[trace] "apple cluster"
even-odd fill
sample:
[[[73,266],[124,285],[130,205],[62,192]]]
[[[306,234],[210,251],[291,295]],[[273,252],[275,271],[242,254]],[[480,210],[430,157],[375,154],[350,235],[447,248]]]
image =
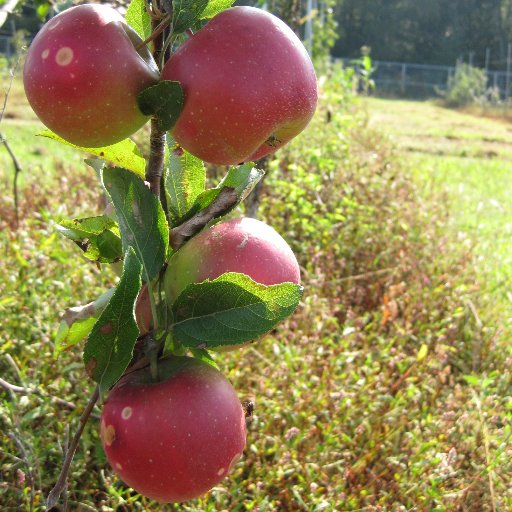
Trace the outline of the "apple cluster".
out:
[[[245,446],[246,432],[244,411],[232,386],[221,373],[208,364],[189,357],[173,357],[160,360],[158,367],[159,374],[156,383],[148,369],[139,370],[125,376],[111,391],[104,406],[101,421],[101,440],[109,462],[122,480],[144,495],[161,502],[182,502],[201,495],[220,482],[242,455]],[[291,282],[298,284],[300,280],[300,269],[294,254],[284,239],[269,225],[253,218],[236,218],[216,224],[195,236],[170,258],[164,279],[164,286],[167,303],[172,304],[186,289],[188,285],[214,279],[227,272],[236,272],[245,274],[258,283],[269,285]],[[151,317],[146,287],[142,288],[136,304],[136,317],[141,334],[147,332]],[[235,348],[228,345],[223,350]]]
[[[186,150],[205,161],[216,164],[229,165],[256,160],[276,151],[304,129],[315,111],[317,100],[317,84],[313,65],[302,43],[288,26],[276,17],[260,9],[249,7],[234,7],[221,12],[183,43],[165,64],[161,74],[146,45],[119,13],[110,7],[99,4],[84,4],[66,10],[53,18],[39,31],[28,51],[24,68],[24,86],[29,103],[42,122],[59,136],[78,146],[91,148],[114,144],[133,134],[149,120],[138,108],[137,97],[142,91],[161,80],[179,81],[185,96],[184,108],[173,130],[174,139]]]
[[[70,8],[50,20],[37,35],[28,52],[24,69],[24,86],[29,103],[45,125],[68,142],[89,149],[118,143],[141,128],[148,120],[138,106],[138,94],[162,80],[179,81],[184,95],[184,106],[171,134],[183,149],[205,161],[226,166],[259,159],[276,151],[304,129],[315,111],[317,99],[316,77],[310,58],[297,36],[281,20],[262,10],[250,7],[234,7],[217,14],[174,52],[160,71],[145,43],[117,11],[103,4],[86,4]],[[126,372],[109,393],[103,408],[100,431],[101,441],[110,464],[123,481],[144,495],[161,502],[182,502],[205,493],[223,479],[243,453],[246,441],[245,412],[231,384],[216,368],[196,358],[174,354],[159,359],[157,370],[146,368]],[[228,272],[240,273],[263,285],[300,282],[299,264],[287,243],[273,228],[258,220],[243,218],[219,222],[193,237],[170,257],[163,281],[166,302],[170,307],[192,284],[212,280]],[[134,312],[141,337],[152,331],[153,323],[148,287],[142,286]]]

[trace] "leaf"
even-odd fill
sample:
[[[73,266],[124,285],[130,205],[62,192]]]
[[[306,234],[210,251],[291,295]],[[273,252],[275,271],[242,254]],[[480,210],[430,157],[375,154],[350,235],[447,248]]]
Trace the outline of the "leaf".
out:
[[[160,131],[168,131],[175,125],[183,108],[184,100],[183,91],[179,82],[164,80],[156,84],[145,89],[137,95],[137,99],[139,108],[144,115],[152,116],[156,116]]]
[[[251,192],[259,181],[261,180],[265,173],[264,171],[254,167],[252,163],[247,163],[240,166],[230,168],[227,174],[219,184],[217,188],[231,187],[235,189],[238,197],[238,204],[243,201]]]
[[[139,332],[134,316],[135,302],[141,286],[141,280],[142,266],[132,247],[129,247],[124,258],[123,274],[108,304],[93,327],[86,344],[83,357],[88,375],[99,384],[100,393],[104,393],[113,386],[123,374],[129,364]]]
[[[253,163],[247,163],[240,166],[230,168],[227,174],[221,181],[216,188],[207,190],[199,195],[187,214],[184,219],[185,220],[196,214],[197,212],[210,206],[217,198],[221,190],[228,188],[233,190],[237,198],[235,202],[227,207],[225,211],[219,212],[218,216],[225,215],[231,211],[246,198],[264,175],[264,171],[253,167]]]
[[[70,220],[63,220],[56,226],[59,233],[75,242],[84,252],[84,256],[90,260],[105,263],[112,263],[118,261],[122,258],[122,247],[119,229],[116,222],[106,215],[101,216]]]
[[[226,273],[214,280],[188,286],[173,305],[174,320],[173,333],[176,339],[188,347],[203,349],[237,345],[253,340],[271,330],[282,320],[294,312],[299,303],[302,293],[302,287],[292,283],[284,283],[267,287],[257,283],[244,274]]]
[[[176,221],[177,227],[171,230],[170,242],[173,249],[177,249],[188,239],[193,236],[212,220],[225,215],[233,210],[240,202],[244,200],[258,182],[264,176],[264,171],[254,168],[251,162],[237,167],[232,167],[216,188],[207,190],[198,195],[196,199],[185,215]],[[180,176],[179,171],[174,179],[180,184]]]
[[[139,35],[144,41],[151,36],[151,19],[145,7],[145,0],[132,0],[130,3],[126,12],[125,18],[127,22]]]
[[[170,245],[175,251],[187,240],[193,236],[206,226],[210,221],[231,210],[232,206],[236,204],[237,200],[236,193],[233,188],[226,187],[217,191],[216,197],[206,208],[201,210],[191,218],[170,231]]]
[[[183,32],[195,24],[198,20],[202,18],[202,14],[207,6],[209,0],[174,0],[173,5],[173,27],[176,34]]]
[[[467,382],[466,383],[472,386],[479,386],[480,384],[480,380],[477,376],[471,375],[463,375],[463,379]]]
[[[219,371],[219,368],[217,364],[213,358],[206,349],[190,349],[191,352],[194,358],[198,359],[201,361],[206,363],[215,368]]]
[[[234,0],[210,0],[204,11],[203,11],[201,15],[201,19],[205,19],[213,17],[224,10],[230,7],[234,2]]]
[[[206,172],[203,162],[198,158],[183,150],[177,145],[172,137],[168,136],[168,156],[165,171],[164,180],[169,215],[172,225],[178,225],[185,217],[200,194],[205,191]]]
[[[134,142],[129,139],[126,139],[118,143],[108,146],[97,148],[87,148],[75,145],[67,141],[48,129],[38,134],[38,136],[46,137],[72,147],[79,149],[83,151],[102,158],[131,171],[144,179],[146,163],[142,154]]]
[[[428,345],[426,344],[422,344],[416,358],[417,361],[420,362],[428,355]]]
[[[113,204],[120,228],[123,250],[124,254],[130,246],[134,249],[137,256],[143,266],[143,281],[148,282],[157,275],[164,263],[169,241],[169,231],[165,215],[159,200],[151,192],[143,181],[131,173],[121,168],[114,168],[102,171],[101,176],[102,183]]]
[[[64,351],[77,344],[88,336],[101,313],[105,309],[115,290],[116,289],[112,288],[103,294],[94,301],[82,306],[73,307],[66,310],[61,320],[55,340],[54,357],[56,358]]]

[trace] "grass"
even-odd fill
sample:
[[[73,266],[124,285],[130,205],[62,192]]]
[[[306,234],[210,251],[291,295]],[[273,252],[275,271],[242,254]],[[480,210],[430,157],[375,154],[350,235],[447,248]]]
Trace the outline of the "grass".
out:
[[[502,299],[496,306],[482,297],[487,269],[474,265],[497,247],[492,224],[496,217],[485,210],[487,234],[466,210],[473,202],[457,195],[458,186],[474,187],[473,196],[500,201],[507,174],[490,167],[481,173],[493,178],[492,196],[479,183],[477,169],[461,167],[469,158],[410,152],[398,136],[419,128],[402,110],[389,123],[383,118],[400,103],[371,100],[366,111],[352,99],[350,81],[338,74],[323,82],[321,106],[310,128],[274,160],[263,188],[260,215],[287,238],[301,263],[306,293],[296,314],[249,348],[216,356],[220,367],[233,383],[241,399],[254,399],[256,412],[249,422],[246,454],[230,476],[205,497],[180,505],[157,505],[127,489],[109,468],[98,441],[98,421],[93,419],[87,427],[71,473],[68,496],[70,510],[129,511],[133,510],[180,511],[467,511],[476,512],[512,509],[511,454],[512,403],[510,396],[512,354],[498,328],[488,321],[506,310]],[[52,226],[60,217],[99,213],[101,195],[93,172],[53,151],[46,172],[26,173],[21,204],[21,224],[16,230],[10,195],[0,198],[0,376],[14,384],[39,390],[33,394],[0,391],[0,502],[4,511],[39,510],[58,473],[67,429],[76,430],[79,414],[92,390],[77,349],[54,361],[52,342],[59,317],[64,308],[92,300],[114,282],[115,276],[106,265],[100,269],[83,261],[78,249],[59,238]],[[451,127],[442,127],[443,111],[435,111],[439,117],[427,130],[452,130],[458,114],[446,111]],[[21,96],[15,95],[12,108],[26,113]],[[403,104],[407,108],[430,112],[429,105]],[[505,137],[502,125],[487,137]],[[51,395],[69,401],[68,405],[52,403]],[[489,270],[498,268],[488,259]],[[394,132],[394,143],[385,134]],[[465,225],[464,237],[457,236]]]
[[[512,280],[512,254],[509,247],[512,237],[512,203],[509,198],[512,187],[512,173],[510,169],[510,149],[512,145],[512,124],[502,119],[484,118],[475,114],[448,110],[429,102],[389,101],[371,98],[367,103],[370,125],[382,128],[406,154],[411,170],[430,196],[442,194],[449,206],[450,216],[448,226],[457,236],[460,242],[473,246],[474,265],[494,308],[496,320],[512,328],[510,284]]]

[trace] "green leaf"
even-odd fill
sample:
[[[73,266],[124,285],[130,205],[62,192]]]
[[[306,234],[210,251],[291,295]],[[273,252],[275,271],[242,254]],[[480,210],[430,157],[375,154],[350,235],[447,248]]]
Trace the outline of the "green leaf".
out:
[[[111,263],[118,261],[122,258],[122,247],[119,229],[116,222],[106,215],[101,216],[70,220],[63,220],[56,226],[59,233],[75,242],[84,252],[84,256],[90,260],[105,263]]]
[[[426,344],[422,344],[416,358],[417,361],[420,362],[428,355],[428,345]]]
[[[55,359],[64,351],[75,345],[87,337],[91,331],[98,318],[109,302],[115,290],[113,287],[93,302],[82,306],[73,307],[66,310],[59,325],[58,331],[56,335],[54,353]]]
[[[464,375],[463,378],[466,382],[468,384],[472,386],[479,386],[481,382],[479,378],[477,376],[471,375]]]
[[[49,130],[45,130],[37,135],[52,139],[61,143],[81,150],[109,161],[131,171],[144,179],[146,163],[142,154],[134,142],[129,139],[126,139],[118,143],[108,146],[97,148],[87,148],[75,145],[67,141],[56,134]]]
[[[84,350],[84,361],[88,375],[99,384],[101,394],[109,390],[124,373],[131,359],[133,351],[139,332],[134,316],[135,302],[141,286],[141,278],[142,266],[132,247],[129,247],[124,258],[123,274],[109,302],[92,329]]]
[[[264,176],[265,172],[254,167],[252,163],[247,163],[240,166],[230,168],[228,172],[216,188],[207,190],[201,193],[190,207],[189,212],[179,220],[182,222],[197,214],[198,212],[207,208],[215,201],[223,189],[230,188],[234,190],[236,194],[237,200],[226,209],[216,214],[216,217],[223,216],[230,212],[240,204],[250,193],[258,182]]]
[[[209,0],[173,0],[173,27],[176,34],[183,32],[194,25],[197,21],[203,17],[202,14],[207,6]]]
[[[217,364],[213,358],[206,349],[190,349],[191,354],[192,353],[193,357],[202,361],[219,370],[219,368]]]
[[[39,19],[44,20],[46,16],[47,16],[49,12],[51,7],[49,3],[40,3],[36,8],[36,12]]]
[[[200,194],[205,190],[206,174],[205,168],[203,162],[198,158],[185,151],[178,147],[172,138],[168,136],[168,146],[169,152],[166,164],[164,180],[169,216],[173,226],[179,224],[185,217]]]
[[[210,0],[204,11],[203,11],[201,15],[201,19],[206,19],[211,18],[226,9],[230,7],[234,2],[234,0]]]
[[[151,34],[151,19],[145,7],[145,0],[132,0],[129,5],[125,16],[127,23],[138,33],[142,40],[146,40]]]
[[[238,197],[238,203],[231,208],[234,208],[247,197],[264,175],[264,171],[254,167],[252,163],[247,163],[240,166],[230,168],[227,174],[216,188],[220,189],[228,187],[234,188]]]
[[[143,281],[148,282],[157,275],[164,263],[166,256],[169,240],[169,230],[163,209],[159,200],[151,192],[143,181],[131,173],[120,167],[101,171],[101,181],[114,206],[121,234],[123,250],[124,254],[130,246],[134,248],[136,254],[143,266]]]
[[[173,304],[174,319],[173,332],[176,339],[186,346],[200,349],[239,345],[255,339],[274,328],[279,322],[294,312],[299,303],[302,293],[302,287],[292,283],[284,283],[267,287],[257,283],[244,274],[226,273],[212,281],[189,285]]]
[[[184,100],[183,91],[179,82],[164,80],[157,84],[149,87],[140,92],[137,98],[139,108],[144,115],[152,116],[156,116],[160,131],[168,131],[175,125],[183,108]]]

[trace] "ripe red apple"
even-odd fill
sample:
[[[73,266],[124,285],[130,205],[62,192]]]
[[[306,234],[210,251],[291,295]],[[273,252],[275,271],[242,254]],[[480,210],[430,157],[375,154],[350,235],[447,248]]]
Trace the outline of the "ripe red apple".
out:
[[[200,496],[221,481],[229,472],[234,463],[242,456],[246,440],[246,430],[244,412],[234,389],[221,373],[209,365],[189,357],[173,357],[159,362],[159,378],[157,382],[152,381],[149,370],[145,369],[128,374],[111,391],[102,410],[100,435],[106,455],[112,467],[123,481],[140,493],[152,499],[162,502],[181,502]]]
[[[71,143],[86,147],[98,147],[113,144],[129,136],[142,127],[148,119],[138,108],[136,98],[139,92],[156,83],[159,77],[156,65],[146,45],[139,50],[134,49],[141,41],[137,34],[128,26],[121,15],[111,7],[98,4],[84,4],[65,10],[45,24],[33,41],[28,51],[24,68],[24,84],[28,101],[37,115],[46,126]]]
[[[214,279],[227,272],[239,272],[247,275],[257,282],[266,285],[271,285],[286,282],[300,283],[300,269],[294,254],[284,239],[269,225],[252,218],[239,218],[226,221],[204,230],[190,240],[171,257],[164,279],[165,292],[168,303],[172,304],[189,284],[202,282],[207,279]]]
[[[184,108],[173,130],[173,136],[182,147],[203,160],[217,164],[235,164],[260,158],[277,150],[304,129],[314,114],[317,102],[317,85],[315,71],[306,50],[298,38],[286,24],[272,14],[253,7],[233,7],[217,15],[183,44],[164,66],[162,79],[180,81],[186,98]]]

